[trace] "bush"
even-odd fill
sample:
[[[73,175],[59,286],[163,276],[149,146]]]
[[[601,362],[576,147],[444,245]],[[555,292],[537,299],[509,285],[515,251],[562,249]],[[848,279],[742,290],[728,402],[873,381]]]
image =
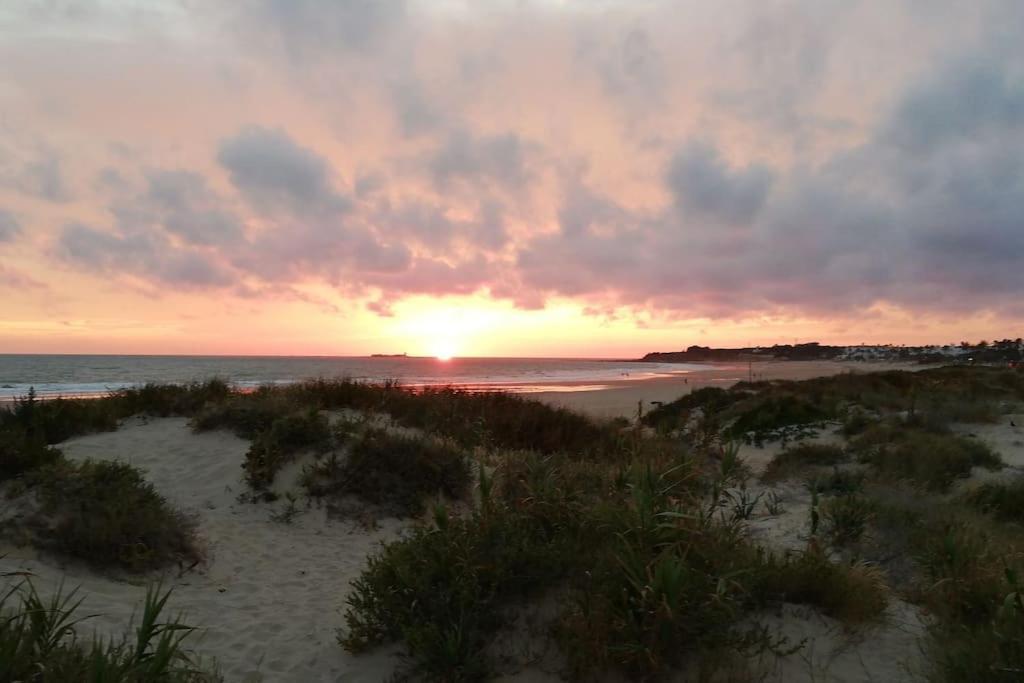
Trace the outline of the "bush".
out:
[[[77,590],[66,594],[60,590],[49,600],[43,600],[29,580],[0,593],[0,681],[32,681],[36,683],[62,683],[68,681],[88,681],[116,683],[210,683],[221,680],[219,676],[201,671],[191,654],[182,647],[195,629],[178,621],[160,621],[171,591],[161,594],[159,587],[148,590],[135,637],[107,641],[96,639],[89,641],[77,639],[76,626],[87,617],[78,616],[80,601],[76,601]]]
[[[1014,522],[1024,522],[1024,478],[1018,478],[1009,483],[985,483],[971,490],[963,496],[964,502],[1003,521]]]
[[[312,467],[304,478],[307,490],[313,497],[353,495],[364,501],[380,507],[386,512],[400,516],[413,516],[422,513],[426,498],[439,494],[451,500],[464,499],[472,482],[468,458],[460,448],[435,439],[393,435],[381,430],[370,429],[350,443],[350,452],[346,458],[331,457]]]
[[[823,466],[834,465],[847,461],[848,457],[842,447],[830,444],[802,443],[790,447],[776,455],[769,463],[765,470],[762,478],[768,481],[782,479],[804,470],[810,466]]]
[[[933,626],[929,650],[932,666],[931,679],[951,683],[972,683],[976,681],[991,681],[995,683],[1008,683],[1020,681],[1024,662],[1024,589],[1014,571],[1007,569],[1003,590],[1007,591],[1001,605],[990,620],[982,624],[940,624]]]
[[[56,463],[61,457],[61,452],[46,445],[44,439],[37,437],[29,437],[22,429],[11,428],[0,431],[0,482],[20,476],[32,471]]]
[[[733,406],[729,412],[737,417],[727,432],[736,437],[752,436],[755,443],[772,438],[788,427],[816,424],[834,417],[833,413],[817,403],[798,395],[766,393],[746,400]]]
[[[813,477],[806,482],[807,489],[812,493],[821,494],[850,494],[858,492],[863,489],[865,476],[862,472],[847,470],[841,470],[835,466],[830,474]]]
[[[963,436],[948,434],[936,434],[917,429],[882,426],[868,430],[852,443],[851,447],[860,454],[860,460],[873,466],[879,475],[887,478],[909,480],[933,490],[946,490],[955,479],[969,476],[973,467],[979,466],[991,469],[1002,468],[1002,459],[983,443]]]
[[[124,417],[135,415],[146,415],[158,417],[175,416],[190,416],[211,404],[224,402],[232,395],[232,389],[224,379],[212,378],[201,382],[193,382],[185,384],[167,384],[147,383],[143,385],[124,389],[114,392],[107,400],[116,407],[119,414]]]
[[[870,500],[858,495],[844,495],[824,501],[821,505],[821,517],[824,522],[825,531],[831,542],[835,545],[840,546],[859,541],[866,530],[873,513],[874,507]]]
[[[657,407],[643,416],[642,420],[643,424],[665,431],[685,428],[691,416],[695,410],[699,409],[706,415],[717,413],[727,408],[748,395],[744,392],[714,387],[703,387],[683,396],[676,400]]]
[[[195,414],[191,423],[194,430],[199,432],[220,429],[228,429],[241,438],[253,439],[262,432],[269,429],[274,420],[284,415],[295,411],[296,406],[278,397],[271,397],[262,395],[236,395],[225,401],[218,403],[209,404]]]
[[[116,567],[131,571],[149,570],[174,562],[196,563],[202,558],[196,544],[194,522],[168,504],[143,477],[137,469],[123,463],[88,460],[76,465],[63,460],[33,473],[29,482],[43,506],[43,513],[53,522],[46,525],[41,540],[56,552],[78,558],[99,567]]]
[[[763,556],[744,540],[741,525],[721,521],[715,513],[721,501],[704,503],[704,486],[691,461],[680,462],[675,455],[630,463],[582,462],[560,456],[517,454],[501,463],[493,481],[481,478],[481,508],[467,518],[455,519],[437,513],[435,524],[418,528],[410,537],[386,546],[357,582],[350,598],[342,644],[355,651],[393,640],[403,641],[419,674],[430,680],[481,680],[492,673],[486,649],[502,625],[504,610],[553,587],[566,596],[562,615],[556,620],[558,640],[570,660],[570,674],[579,678],[617,668],[646,679],[681,663],[697,663],[708,672],[735,649],[753,652],[780,645],[765,632],[741,626],[749,607],[758,604],[750,591],[752,579],[763,565]]]
[[[561,553],[550,534],[528,515],[497,506],[486,515],[475,515],[467,519],[449,518],[443,509],[436,512],[434,525],[418,527],[409,537],[386,546],[380,554],[370,558],[367,568],[353,584],[344,618],[347,627],[339,634],[339,641],[349,650],[357,653],[387,641],[402,640],[411,656],[413,669],[427,680],[461,681],[486,680],[492,665],[484,652],[489,639],[502,624],[501,609],[513,599],[520,599],[546,587],[565,570]]]
[[[814,605],[825,614],[850,625],[857,625],[882,618],[888,603],[889,591],[883,574],[878,567],[866,563],[842,564],[833,563],[819,550],[810,549],[806,552],[788,556],[782,559],[771,559],[756,577],[755,591],[760,596],[790,603]]]
[[[40,440],[47,444],[58,443],[76,435],[92,432],[114,430],[117,426],[120,416],[109,403],[102,400],[68,399],[60,398],[44,401],[37,400],[34,389],[30,389],[28,396],[16,400],[10,411],[0,410],[0,431],[14,430],[22,432],[33,440]]]
[[[282,467],[293,460],[296,454],[304,450],[326,451],[330,446],[331,433],[326,418],[314,410],[275,418],[266,429],[257,434],[247,453],[243,467],[247,483],[254,491],[263,493],[272,485],[275,477]]]

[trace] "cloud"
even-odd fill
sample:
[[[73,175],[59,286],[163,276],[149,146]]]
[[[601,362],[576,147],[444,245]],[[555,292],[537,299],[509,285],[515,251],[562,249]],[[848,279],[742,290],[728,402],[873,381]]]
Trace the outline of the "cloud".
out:
[[[38,148],[29,152],[18,152],[14,150],[4,150],[0,150],[15,157],[15,164],[8,163],[8,168],[0,176],[0,182],[21,193],[32,197],[55,203],[65,203],[73,197],[65,175],[63,161],[53,150]]]
[[[285,47],[292,59],[303,59],[317,56],[326,51],[369,49],[399,23],[406,13],[406,0],[261,0],[256,18],[248,14],[244,16],[262,29],[268,25],[278,32]]]
[[[667,175],[667,182],[679,210],[693,214],[698,218],[720,219],[729,224],[746,224],[756,215],[765,201],[772,179],[772,172],[763,165],[752,165],[743,169],[732,169],[725,165],[717,150],[707,143],[692,142],[680,149],[673,157]]]
[[[1024,75],[1006,68],[1006,56],[1000,52],[982,56],[973,56],[955,61],[921,83],[913,86],[904,96],[882,131],[882,140],[915,154],[926,154],[936,146],[946,145],[956,141],[980,141],[987,138],[1009,136],[1019,138],[1024,117]]]
[[[279,208],[302,214],[330,214],[344,211],[349,205],[349,200],[334,190],[328,164],[324,158],[307,148],[300,146],[281,130],[253,126],[248,128],[221,143],[217,161],[229,172],[232,183],[254,206],[271,209]]]
[[[10,242],[15,240],[21,233],[21,226],[15,215],[11,212],[4,209],[0,209],[0,243]]]
[[[470,183],[493,183],[507,188],[520,189],[525,185],[530,175],[527,165],[528,144],[515,133],[477,136],[460,127],[450,133],[439,148],[430,156],[427,166],[436,187],[443,189],[455,182],[462,181]]]
[[[46,284],[35,279],[19,271],[0,264],[0,288],[16,290],[47,290],[50,288]]]
[[[210,256],[193,249],[176,247],[158,233],[151,232],[125,233],[107,233],[81,223],[71,223],[64,227],[59,238],[59,253],[68,262],[89,270],[114,276],[128,275],[156,284],[194,290],[229,286],[235,281],[230,272]]]
[[[482,293],[532,309],[564,296],[601,315],[642,308],[675,319],[692,315],[722,318],[777,312],[823,318],[857,314],[885,302],[917,311],[1012,310],[1024,284],[1024,61],[1014,4],[998,0],[928,5],[794,1],[750,9],[728,1],[711,12],[699,1],[627,3],[443,3],[360,0],[262,0],[241,13],[241,29],[220,30],[223,12],[188,4],[165,36],[166,61],[124,33],[117,52],[89,33],[90,53],[132,71],[125,55],[137,57],[141,89],[131,99],[94,77],[86,94],[52,75],[72,66],[66,50],[45,50],[54,63],[11,48],[18,80],[10,90],[15,124],[45,115],[61,155],[22,150],[1,170],[8,189],[46,199],[69,198],[68,186],[83,190],[74,204],[11,203],[24,225],[43,226],[64,262],[92,272],[156,285],[290,297],[296,289],[333,287],[339,297],[367,297],[382,314],[404,296]],[[156,115],[165,99],[193,102],[210,116],[198,124]],[[215,72],[234,72],[246,86],[225,96]],[[133,155],[112,154],[113,139],[122,139]],[[16,233],[0,220],[0,240]]]
[[[153,170],[147,173],[148,190],[141,200],[128,209],[121,209],[122,220],[140,219],[161,224],[166,231],[191,244],[204,245],[219,244],[236,245],[244,239],[243,227],[237,217],[222,208],[222,202],[208,190],[205,179],[197,173],[179,170]]]

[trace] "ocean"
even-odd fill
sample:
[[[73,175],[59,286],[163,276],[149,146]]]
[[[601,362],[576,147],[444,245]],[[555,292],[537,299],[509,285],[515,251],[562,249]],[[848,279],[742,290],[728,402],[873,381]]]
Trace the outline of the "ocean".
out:
[[[395,380],[410,386],[458,386],[473,390],[501,390],[522,393],[546,391],[590,391],[605,388],[611,381],[636,380],[685,374],[708,367],[696,364],[651,363],[623,360],[517,358],[456,358],[445,360],[423,357],[265,357],[219,356],[41,355],[0,355],[0,402],[27,394],[31,386],[43,397],[64,396],[68,397],[95,396],[114,390],[149,382],[179,383],[218,377],[244,388],[268,384],[283,384],[316,377],[331,378],[343,377],[372,382]]]

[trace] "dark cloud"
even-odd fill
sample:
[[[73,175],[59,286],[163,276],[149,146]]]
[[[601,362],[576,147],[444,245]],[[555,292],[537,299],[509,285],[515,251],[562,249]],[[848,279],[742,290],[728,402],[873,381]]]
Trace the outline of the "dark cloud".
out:
[[[1012,136],[1019,140],[1024,119],[1024,76],[1007,68],[1005,53],[997,52],[986,56],[965,58],[938,71],[924,82],[911,88],[903,98],[882,132],[882,141],[905,149],[916,154],[926,154],[936,147],[959,141],[978,141],[986,138]]]
[[[197,173],[178,170],[158,170],[147,173],[148,191],[137,209],[153,222],[162,224],[166,231],[177,236],[186,242],[200,245],[221,244],[237,246],[244,238],[243,228],[237,217],[222,208],[222,202],[209,191],[204,178]]]
[[[579,37],[576,52],[576,59],[596,70],[605,90],[613,100],[647,109],[664,104],[663,95],[668,82],[665,71],[664,57],[651,34],[645,26],[635,26],[623,32],[617,32],[611,37],[587,32]]]
[[[754,165],[741,169],[733,169],[727,166],[715,148],[708,144],[695,142],[689,144],[675,154],[668,169],[667,182],[678,208],[696,218],[719,219],[731,224],[746,224],[756,215],[765,201],[772,179],[772,172],[766,166]]]
[[[235,282],[233,274],[217,262],[215,258],[196,249],[175,247],[162,234],[150,231],[131,233],[110,233],[101,231],[81,223],[73,223],[64,226],[58,241],[59,254],[69,263],[85,269],[113,276],[130,275],[148,282],[187,289],[200,289],[229,286]]]
[[[541,293],[715,317],[779,311],[828,316],[863,310],[883,300],[917,310],[1008,310],[1024,287],[1024,118],[1016,115],[1016,93],[1003,64],[990,63],[990,71],[976,72],[965,83],[963,73],[937,78],[931,75],[896,105],[864,145],[837,153],[813,169],[771,170],[764,166],[729,167],[711,143],[687,144],[673,155],[665,178],[674,205],[660,212],[627,211],[609,199],[581,189],[566,196],[560,215],[560,232],[532,240],[518,255],[517,267],[522,287]],[[948,104],[971,92],[980,93],[970,104],[950,109]],[[918,120],[926,130],[909,135]]]
[[[418,81],[414,79],[406,79],[392,87],[392,99],[399,127],[404,135],[413,137],[436,131],[443,125],[443,116],[427,95]]]
[[[527,158],[529,145],[515,133],[477,136],[461,128],[450,133],[440,147],[429,159],[428,168],[435,185],[443,189],[453,182],[462,181],[470,183],[494,183],[511,189],[522,189],[529,177]]]
[[[67,202],[73,197],[65,177],[63,162],[57,154],[50,150],[43,148],[26,155],[29,160],[9,168],[1,180],[10,187],[26,195],[56,203]]]
[[[21,227],[19,222],[14,214],[4,209],[0,209],[0,243],[10,242],[20,235],[21,231]]]
[[[343,211],[350,206],[350,201],[333,188],[329,165],[325,159],[311,150],[296,144],[284,131],[259,127],[248,127],[221,144],[218,156],[219,163],[228,170],[232,183],[253,205],[263,208],[275,208],[301,214],[332,214]]]
[[[278,32],[288,52],[294,58],[305,58],[339,50],[361,50],[372,46],[395,27],[405,15],[407,3],[403,0],[262,0],[259,4],[262,11],[260,17]]]

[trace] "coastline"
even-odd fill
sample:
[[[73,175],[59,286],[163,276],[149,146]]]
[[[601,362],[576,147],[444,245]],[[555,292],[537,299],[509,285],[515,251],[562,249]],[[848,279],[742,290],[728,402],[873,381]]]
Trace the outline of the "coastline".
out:
[[[644,413],[655,407],[653,402],[670,402],[696,389],[712,386],[726,388],[737,382],[747,380],[752,372],[754,380],[801,380],[852,372],[864,373],[888,370],[915,370],[930,367],[916,363],[898,362],[825,361],[764,361],[756,361],[750,366],[744,363],[708,363],[707,369],[692,371],[677,376],[605,382],[603,389],[587,391],[541,391],[528,394],[533,398],[554,406],[568,408],[598,418],[635,417],[641,403]]]
[[[743,380],[800,380],[851,372],[870,372],[895,369],[914,370],[929,366],[908,362],[756,360],[751,363],[723,362],[680,363],[677,373],[645,375],[644,362],[636,361],[639,372],[616,378],[565,379],[549,382],[527,381],[483,382],[453,382],[449,384],[409,382],[405,386],[416,388],[451,386],[473,392],[505,392],[523,395],[557,407],[563,407],[600,418],[635,417],[641,404],[644,413],[653,408],[656,402],[669,402],[696,389],[711,386],[725,388]],[[54,393],[39,393],[38,400],[99,398],[119,389],[132,387],[138,384],[112,382],[104,391]],[[17,397],[0,395],[0,410],[13,404]],[[255,391],[256,386],[240,385],[242,392]]]

